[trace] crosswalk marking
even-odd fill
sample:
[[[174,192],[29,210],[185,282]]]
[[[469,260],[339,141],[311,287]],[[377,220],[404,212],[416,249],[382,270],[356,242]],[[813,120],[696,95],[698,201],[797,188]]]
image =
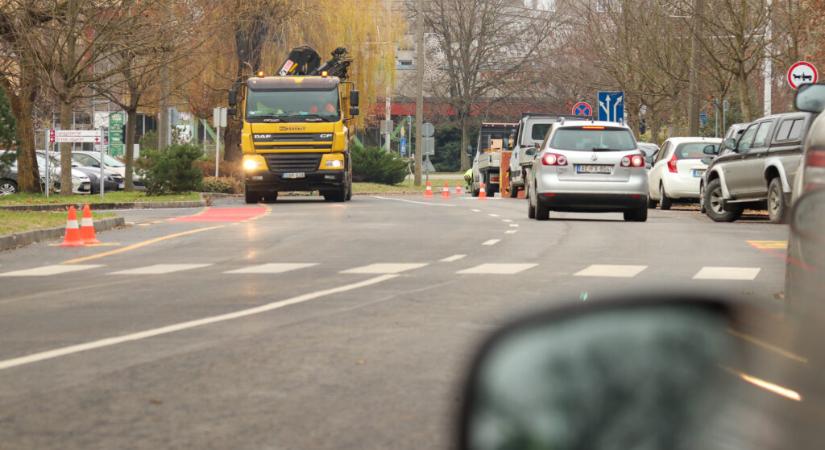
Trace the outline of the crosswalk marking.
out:
[[[760,268],[738,267],[715,267],[707,266],[701,268],[693,277],[693,279],[700,280],[740,280],[749,281],[754,280],[761,270]]]
[[[501,239],[491,239],[482,243],[483,246],[491,246],[496,244],[501,241],[499,240]]]
[[[487,263],[456,272],[458,274],[498,274],[507,275],[516,274],[530,269],[538,265],[529,263],[525,264],[511,263]]]
[[[574,276],[595,277],[605,277],[628,278],[634,277],[646,269],[648,267],[644,265],[592,265],[574,274]]]
[[[492,214],[487,214],[491,217],[492,217],[496,218],[500,216],[498,214],[494,214],[490,213]]]
[[[457,261],[466,257],[468,255],[462,254],[457,254],[452,256],[441,259],[440,262],[452,262]]]
[[[502,219],[503,222],[507,223],[511,223],[512,221],[512,219]]]
[[[25,277],[48,276],[81,271],[101,267],[100,265],[49,265],[30,269],[19,270],[0,274],[0,277]]]
[[[511,223],[510,222],[509,227],[515,228],[519,227],[519,224]]]
[[[182,271],[195,269],[209,266],[212,264],[157,264],[138,268],[114,272],[111,274],[116,275],[154,275],[172,273]]]
[[[403,272],[420,268],[426,266],[426,263],[377,263],[342,271],[341,273],[350,274],[397,274]]]
[[[227,274],[278,274],[310,267],[318,265],[317,263],[268,263],[266,264],[256,265],[223,272]]]

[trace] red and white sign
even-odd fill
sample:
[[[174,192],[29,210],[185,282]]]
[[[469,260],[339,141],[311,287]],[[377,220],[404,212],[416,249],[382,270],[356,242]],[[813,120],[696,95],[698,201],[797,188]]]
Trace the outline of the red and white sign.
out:
[[[54,138],[52,141],[52,136],[50,132],[50,139],[52,142],[63,143],[69,143],[73,142],[80,143],[92,143],[99,144],[101,132],[98,130],[53,130],[54,134]]]
[[[573,106],[571,112],[574,115],[578,116],[587,117],[592,116],[592,106],[586,102],[580,101]]]
[[[812,63],[805,61],[800,61],[793,64],[787,72],[787,80],[790,86],[794,89],[798,89],[801,85],[815,83],[818,81],[818,72],[816,68]]]
[[[49,132],[49,143],[51,144],[55,143],[55,131],[54,129],[50,129]]]

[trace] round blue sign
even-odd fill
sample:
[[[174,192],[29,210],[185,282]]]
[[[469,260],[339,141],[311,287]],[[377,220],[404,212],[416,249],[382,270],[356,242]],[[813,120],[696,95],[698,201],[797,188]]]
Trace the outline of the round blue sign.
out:
[[[587,117],[592,116],[592,108],[590,104],[586,102],[578,102],[573,106],[572,110],[572,114],[578,116],[583,116]]]

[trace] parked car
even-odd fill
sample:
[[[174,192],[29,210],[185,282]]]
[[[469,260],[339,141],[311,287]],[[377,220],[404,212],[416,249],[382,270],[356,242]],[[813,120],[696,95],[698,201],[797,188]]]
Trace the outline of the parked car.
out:
[[[18,170],[16,159],[0,170],[0,195],[10,195],[18,192]],[[83,172],[73,167],[72,174],[72,192],[75,194],[87,194],[91,192],[91,179]],[[56,190],[60,188],[60,175],[61,173],[59,161],[55,158],[51,158],[49,164],[50,182]],[[37,160],[40,177],[41,188],[45,186],[46,182],[45,169],[46,165],[44,155],[38,152]]]
[[[725,147],[733,150],[722,154],[712,161],[707,170],[706,183],[701,186],[705,212],[713,221],[728,222],[737,220],[746,207],[767,207],[771,222],[778,223],[784,222],[788,212],[791,196],[791,188],[802,157],[802,142],[812,122],[813,114],[808,112],[793,112],[764,117],[751,123],[737,141],[733,137],[725,140]]]
[[[100,193],[100,181],[99,183],[100,171],[99,167],[94,167],[86,166],[79,164],[73,157],[72,165],[73,171],[80,171],[90,178],[90,193]],[[104,184],[104,188],[105,192],[120,190],[124,188],[124,181],[121,175],[107,168],[103,170],[105,175]],[[61,160],[59,152],[53,152],[52,157],[59,165]],[[38,155],[43,156],[44,152],[38,150]]]
[[[648,169],[652,168],[653,164],[658,153],[660,149],[658,145],[651,143],[638,142],[637,144],[639,148],[643,153],[645,158],[646,168]]]
[[[89,151],[74,151],[72,154],[73,160],[82,166],[100,168],[100,153]],[[108,155],[104,155],[104,159],[105,169],[110,170],[120,175],[121,179],[125,179],[125,164],[122,162]],[[138,188],[143,188],[145,185],[142,176],[135,172],[133,175],[133,184]],[[125,188],[125,184],[122,180],[119,189]]]
[[[524,189],[527,173],[532,163],[538,148],[543,141],[552,124],[563,119],[581,119],[574,116],[530,113],[524,113],[518,124],[518,129],[515,143],[510,160],[508,171],[510,184],[510,198],[516,198],[520,189]]]
[[[799,311],[805,309],[801,303],[807,299],[820,298],[825,287],[821,274],[825,268],[825,208],[825,114],[821,113],[825,108],[825,84],[802,86],[795,97],[795,105],[798,110],[818,114],[812,122],[803,146],[803,156],[796,174],[793,196],[793,208],[786,266],[785,296],[789,306]]]
[[[679,137],[666,140],[653,165],[648,174],[650,207],[655,207],[658,203],[663,211],[670,209],[674,201],[698,200],[700,196],[700,180],[708,166],[704,160],[709,152],[717,152],[722,140],[715,138],[693,137]]]
[[[626,221],[647,221],[648,181],[643,156],[629,127],[618,123],[576,120],[558,122],[552,125],[529,172],[528,205],[528,217],[547,221],[550,211],[610,212],[622,212]]]

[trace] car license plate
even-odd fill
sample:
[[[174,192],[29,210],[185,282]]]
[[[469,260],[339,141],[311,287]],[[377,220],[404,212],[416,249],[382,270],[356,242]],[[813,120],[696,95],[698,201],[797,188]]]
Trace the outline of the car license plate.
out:
[[[284,173],[281,178],[288,179],[301,179],[306,177],[306,174],[303,172],[296,172],[292,173]]]
[[[693,177],[702,177],[705,171],[705,170],[698,169],[694,169],[692,172]]]
[[[593,174],[611,174],[613,166],[609,165],[576,165],[576,173]]]

